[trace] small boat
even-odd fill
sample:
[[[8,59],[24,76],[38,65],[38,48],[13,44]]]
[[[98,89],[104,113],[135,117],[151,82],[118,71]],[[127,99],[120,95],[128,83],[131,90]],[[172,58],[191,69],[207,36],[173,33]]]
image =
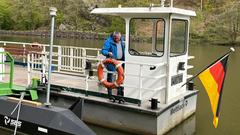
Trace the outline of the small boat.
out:
[[[161,6],[150,5],[149,7],[130,7],[104,8],[96,8],[92,10],[91,14],[110,15],[121,17],[125,20],[125,61],[120,61],[121,64],[125,63],[124,74],[124,80],[121,86],[124,87],[124,96],[113,96],[114,100],[110,100],[105,87],[103,87],[93,72],[97,70],[94,66],[93,57],[90,57],[83,48],[54,46],[60,50],[55,53],[57,57],[55,65],[55,72],[51,86],[51,101],[52,105],[64,108],[70,108],[78,117],[82,117],[84,121],[94,124],[127,132],[138,134],[146,134],[159,135],[167,132],[191,116],[196,111],[197,97],[198,91],[194,89],[192,83],[186,84],[187,80],[190,76],[186,72],[194,66],[188,65],[188,60],[195,57],[188,55],[190,17],[197,15],[194,11],[171,7],[165,7],[163,1]],[[47,65],[46,61],[48,53],[44,52],[37,56],[40,62],[32,61],[36,55],[28,55],[28,65],[29,69],[37,65],[41,76],[36,89],[39,97],[37,101],[44,102],[46,99],[46,87],[47,81],[45,75]],[[84,73],[80,78],[83,80],[74,79],[77,75],[72,74],[84,71]],[[96,60],[100,66],[105,61],[97,56]],[[95,49],[99,56],[99,49]],[[43,50],[46,50],[45,45],[43,45]],[[70,73],[65,74],[68,71],[73,71]]]

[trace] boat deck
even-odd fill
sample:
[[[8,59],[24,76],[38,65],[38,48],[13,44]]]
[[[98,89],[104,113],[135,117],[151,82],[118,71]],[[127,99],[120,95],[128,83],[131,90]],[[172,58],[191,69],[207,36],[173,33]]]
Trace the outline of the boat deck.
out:
[[[126,109],[134,109],[137,111],[144,111],[147,113],[153,114],[154,115],[158,115],[162,112],[167,108],[169,107],[169,104],[173,104],[173,102],[177,103],[180,101],[174,101],[170,103],[168,104],[159,104],[159,108],[155,110],[150,109],[150,104],[152,104],[148,101],[142,102],[140,107],[138,104],[134,103],[126,102],[123,104],[119,104],[118,102],[112,103],[108,98],[99,96],[87,95],[83,93],[79,92],[73,92],[66,90],[67,91],[55,92],[60,95],[73,97],[77,98],[80,97],[92,102],[97,102],[105,104],[112,105],[114,104],[115,107],[123,107]],[[53,73],[52,72],[51,84],[62,87],[67,88],[72,88],[76,90],[85,90],[86,86],[85,79],[85,77],[81,76],[67,74]],[[14,67],[14,85],[23,86],[27,87],[27,67],[16,65]],[[96,80],[96,76],[94,79],[94,77],[88,80],[89,89],[88,92],[96,92],[102,93],[106,95],[108,91],[104,88],[100,88],[98,87],[98,83]],[[32,77],[34,77],[34,73],[37,78],[39,73],[39,71],[33,71],[32,73]],[[3,82],[8,82],[9,78],[9,76],[5,76],[3,80]],[[190,92],[180,96],[183,97],[189,95]],[[7,65],[6,67],[6,71],[9,70]],[[192,92],[193,94],[196,92]],[[177,98],[175,99],[179,99],[181,98]]]
[[[86,82],[86,76],[73,74],[61,73],[53,72],[51,75],[51,84],[58,86],[61,86],[65,88],[70,88],[82,90],[86,90],[87,85],[89,86],[88,87],[88,92],[97,92],[105,94],[107,94],[107,89],[103,87],[99,87],[99,83],[98,82],[97,77],[90,77],[88,80],[88,84]],[[28,73],[27,68],[26,66],[16,65],[15,64],[14,69],[13,81],[14,85],[15,85],[27,87],[28,83],[27,77],[28,79]],[[62,94],[78,96],[85,96],[85,94],[76,93],[67,91],[63,91]],[[40,71],[34,71],[31,71],[31,78],[40,78]],[[9,75],[5,75],[3,78],[3,82],[8,82],[9,80]],[[9,72],[9,70],[10,70],[8,65],[6,65],[5,68],[5,72]],[[113,94],[116,94],[116,91],[113,90]],[[91,96],[86,96],[89,98],[91,98]],[[97,99],[97,97],[93,97]],[[98,98],[100,99],[102,99],[103,98]],[[106,100],[106,98],[103,99]]]
[[[53,84],[67,87],[71,87],[81,89],[85,89],[86,86],[85,81],[85,77],[84,77],[80,75],[62,74],[53,72],[51,78],[51,84]],[[19,65],[15,65],[14,68],[14,77],[13,81],[15,85],[27,86],[28,81],[27,78],[28,78],[27,73],[28,75],[27,67]],[[96,87],[97,81],[94,77],[90,79],[88,83],[89,87],[89,89],[94,89],[98,88]],[[39,78],[40,80],[40,71],[32,71],[31,74],[31,78]],[[9,80],[9,76],[7,74],[3,79],[4,82],[6,82]],[[6,72],[10,71],[9,70],[9,68],[7,65],[5,68]]]

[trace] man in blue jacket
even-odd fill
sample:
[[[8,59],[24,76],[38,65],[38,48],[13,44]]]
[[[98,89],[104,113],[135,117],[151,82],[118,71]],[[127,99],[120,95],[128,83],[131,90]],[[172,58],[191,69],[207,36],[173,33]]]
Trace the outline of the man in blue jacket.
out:
[[[109,38],[105,40],[104,45],[101,51],[102,54],[108,58],[112,58],[117,60],[124,61],[125,59],[124,51],[125,49],[125,45],[120,32],[115,31],[115,32],[112,33]],[[124,96],[123,87],[121,87],[121,86],[117,88],[117,95],[120,96]],[[108,73],[107,76],[107,81],[109,82],[113,82],[113,75],[112,73]],[[114,72],[115,70],[115,69],[114,65],[109,64],[107,67],[107,70],[110,71]],[[108,94],[110,98],[112,94],[112,89],[108,88]]]

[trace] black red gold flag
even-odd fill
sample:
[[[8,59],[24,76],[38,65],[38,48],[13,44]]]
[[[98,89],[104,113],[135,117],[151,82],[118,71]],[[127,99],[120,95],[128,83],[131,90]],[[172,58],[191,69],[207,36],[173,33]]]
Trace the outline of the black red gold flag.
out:
[[[218,125],[218,120],[220,112],[220,105],[221,101],[222,93],[223,86],[226,74],[227,64],[229,54],[225,55],[219,60],[200,73],[198,77],[199,77],[208,95],[210,101],[213,114],[213,124],[216,129]]]

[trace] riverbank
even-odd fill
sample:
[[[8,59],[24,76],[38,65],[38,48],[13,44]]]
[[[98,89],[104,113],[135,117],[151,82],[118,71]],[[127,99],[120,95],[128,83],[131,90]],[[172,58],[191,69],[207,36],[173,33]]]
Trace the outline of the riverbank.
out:
[[[54,36],[58,38],[71,38],[92,40],[104,40],[108,38],[111,33],[106,33],[92,32],[72,31],[61,31],[57,30],[56,32],[55,30]],[[4,30],[0,30],[0,35],[11,35],[28,36],[39,36],[45,38],[50,37],[50,31],[44,30],[38,31],[40,30],[32,31],[16,31],[8,30],[10,31]],[[151,37],[147,37],[131,36],[131,40],[133,41],[140,42],[144,42],[151,41]],[[125,36],[124,34],[123,36]]]
[[[72,31],[55,31],[54,36],[58,38],[73,38],[80,39],[97,40],[103,40],[107,39],[110,34],[111,33],[104,33],[94,32],[90,32]],[[0,30],[0,35],[13,35],[30,36],[39,36],[44,38],[49,37],[50,37],[50,31],[45,30],[37,31],[15,31],[9,30],[11,31],[4,30]],[[132,36],[131,38],[133,41],[137,41],[137,42],[149,40],[149,38],[143,37],[136,37]]]
[[[62,38],[74,38],[85,39],[102,40],[107,39],[105,38],[109,36],[109,33],[104,33],[92,32],[88,32],[72,31],[56,31],[55,33],[55,37]],[[0,30],[0,35],[15,35],[32,36],[37,36],[46,37],[50,37],[50,31],[43,30],[39,31],[12,31]]]
[[[80,39],[97,40],[104,40],[111,34],[109,33],[90,32],[74,31],[56,31],[55,33],[55,37],[60,38],[73,38]],[[193,44],[202,44],[203,42],[208,45],[212,45],[231,46],[240,46],[240,42],[233,43],[221,41],[218,42],[214,40],[210,40],[207,38],[194,34],[190,34],[190,43]],[[45,30],[37,31],[14,31],[0,30],[0,35],[12,35],[31,36],[39,36],[45,38],[50,37],[50,31]],[[148,38],[144,37],[136,37],[132,36],[131,39],[138,42],[149,40]]]
[[[229,41],[223,39],[219,40],[214,39],[213,37],[201,36],[197,34],[191,34],[190,32],[190,44],[201,45],[204,43],[204,45],[209,45],[224,46],[240,46],[240,41],[233,42],[229,42]]]

